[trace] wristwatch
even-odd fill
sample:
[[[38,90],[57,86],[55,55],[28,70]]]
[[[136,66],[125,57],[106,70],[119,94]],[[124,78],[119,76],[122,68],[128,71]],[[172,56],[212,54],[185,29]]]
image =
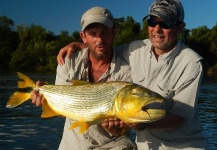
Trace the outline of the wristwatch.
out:
[[[139,128],[137,128],[138,131],[142,131],[146,129],[150,123],[144,123],[140,125]]]

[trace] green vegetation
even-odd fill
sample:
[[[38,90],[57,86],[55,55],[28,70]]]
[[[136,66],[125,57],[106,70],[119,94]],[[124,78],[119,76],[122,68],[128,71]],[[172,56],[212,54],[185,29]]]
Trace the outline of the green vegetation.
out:
[[[54,33],[47,31],[42,26],[33,24],[29,27],[24,25],[19,25],[15,26],[13,21],[5,16],[0,16],[0,59],[1,61],[0,66],[0,70],[31,71],[55,71],[57,64],[56,57],[60,49],[66,45],[73,41],[81,41],[78,31],[73,32],[70,36],[67,31],[63,31],[58,35],[54,35]],[[194,29],[185,29],[184,34],[179,37],[183,42],[194,50],[206,59],[210,68],[210,72],[217,72],[217,24],[211,29],[207,28],[206,26],[202,26]],[[147,23],[145,20],[142,25],[134,20],[132,17],[128,16],[129,17],[116,18],[117,33],[116,38],[114,42],[114,46],[128,43],[134,40],[144,39],[148,37],[147,28]]]

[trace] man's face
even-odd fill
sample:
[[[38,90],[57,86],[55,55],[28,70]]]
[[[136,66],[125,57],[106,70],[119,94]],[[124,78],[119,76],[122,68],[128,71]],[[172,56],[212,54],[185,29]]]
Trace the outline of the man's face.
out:
[[[173,49],[175,46],[177,42],[178,38],[178,34],[182,32],[183,28],[181,25],[182,24],[177,24],[168,29],[165,29],[158,24],[154,27],[148,26],[149,38],[151,41],[155,49],[155,50],[159,50],[165,53]],[[157,17],[152,16],[150,19],[155,20],[157,22],[162,22],[163,20]]]
[[[80,33],[81,37],[84,43],[86,43],[93,57],[100,59],[100,58],[104,58],[110,54],[111,54],[112,46],[115,35],[114,30],[109,28],[102,24],[96,23],[90,25],[85,29],[86,30]]]

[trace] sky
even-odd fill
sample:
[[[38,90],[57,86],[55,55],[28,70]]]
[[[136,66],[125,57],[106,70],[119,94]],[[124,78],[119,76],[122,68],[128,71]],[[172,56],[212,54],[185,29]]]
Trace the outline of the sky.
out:
[[[0,16],[7,16],[8,18],[13,20],[15,25],[22,25],[31,26],[32,24],[41,26],[47,30],[52,32],[57,35],[62,31],[68,31],[70,35],[75,31],[81,31],[80,20],[83,13],[90,8],[96,6],[100,6],[109,9],[112,13],[115,18],[125,17],[132,16],[136,22],[142,23],[143,17],[147,15],[149,8],[153,2],[153,0],[0,0]],[[217,22],[217,10],[216,8],[217,4],[217,0],[181,0],[184,7],[185,12],[185,16],[186,28],[189,29],[197,28],[204,25],[210,28],[214,27]]]

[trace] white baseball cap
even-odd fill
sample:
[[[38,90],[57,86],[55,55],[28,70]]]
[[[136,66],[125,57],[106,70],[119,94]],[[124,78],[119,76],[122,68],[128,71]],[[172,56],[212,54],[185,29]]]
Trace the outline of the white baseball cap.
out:
[[[82,15],[81,22],[82,31],[84,31],[85,28],[89,25],[93,23],[99,23],[103,24],[109,28],[112,28],[114,24],[114,19],[112,13],[107,9],[100,7],[96,6],[98,7],[94,7],[88,10]]]

